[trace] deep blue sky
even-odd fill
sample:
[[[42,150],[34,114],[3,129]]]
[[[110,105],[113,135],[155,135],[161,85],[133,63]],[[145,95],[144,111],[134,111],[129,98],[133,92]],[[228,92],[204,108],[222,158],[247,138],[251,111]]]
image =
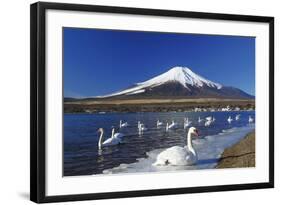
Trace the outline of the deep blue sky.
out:
[[[198,74],[208,79],[222,84],[239,88],[250,94],[255,95],[255,37],[249,37],[227,36],[190,34],[177,34],[153,32],[143,32],[121,31],[90,29],[68,28],[64,28],[63,32],[64,38],[64,97],[84,97],[108,94],[128,87],[135,83],[147,80],[166,71],[170,68],[176,66],[184,66],[188,67]]]

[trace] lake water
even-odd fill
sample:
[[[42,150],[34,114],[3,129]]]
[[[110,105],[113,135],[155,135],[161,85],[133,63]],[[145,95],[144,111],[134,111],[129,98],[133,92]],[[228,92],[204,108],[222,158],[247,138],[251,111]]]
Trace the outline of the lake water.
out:
[[[248,122],[249,116],[255,117],[255,111],[237,111],[233,112],[187,112],[149,113],[116,113],[94,114],[64,114],[64,176],[91,175],[96,174],[119,173],[144,172],[196,169],[212,168],[216,165],[220,155],[226,147],[230,146],[237,142],[245,136],[245,134],[255,129],[254,123],[250,124]],[[168,166],[156,167],[151,165],[155,160],[158,153],[165,149],[176,145],[185,146],[187,131],[183,129],[183,122],[185,117],[188,117],[194,127],[198,129],[200,133],[200,137],[193,141],[196,150],[199,158],[197,165],[180,167],[174,166]],[[98,146],[99,134],[96,129],[103,127],[105,131],[104,139],[111,137],[111,130],[112,126],[119,128],[119,120],[129,123],[130,126],[115,130],[126,135],[123,139],[121,144],[109,147],[104,147],[99,151]],[[165,124],[173,120],[179,124],[179,129],[166,131],[165,126],[157,128],[156,123],[158,119]],[[202,119],[211,115],[217,119],[211,127],[205,127],[204,122],[198,123],[199,115]],[[137,127],[138,120],[144,123],[148,130],[139,135]],[[226,120],[230,115],[234,119],[230,125]],[[241,115],[238,121],[234,120],[237,114]]]

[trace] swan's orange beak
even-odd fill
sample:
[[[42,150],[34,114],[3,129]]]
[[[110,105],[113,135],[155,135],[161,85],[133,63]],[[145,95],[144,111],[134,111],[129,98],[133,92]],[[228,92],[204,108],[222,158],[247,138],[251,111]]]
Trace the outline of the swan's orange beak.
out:
[[[199,132],[196,128],[195,133],[195,134],[198,138],[199,136]]]

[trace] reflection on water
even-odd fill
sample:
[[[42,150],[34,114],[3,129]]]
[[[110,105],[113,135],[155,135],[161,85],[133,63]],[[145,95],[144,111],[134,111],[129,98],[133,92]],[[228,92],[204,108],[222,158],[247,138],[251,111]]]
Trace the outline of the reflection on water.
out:
[[[64,114],[64,176],[87,175],[105,173],[103,171],[122,166],[127,170],[130,165],[145,159],[147,164],[148,159],[153,160],[155,159],[148,154],[156,155],[158,150],[177,145],[182,146],[186,146],[186,139],[187,129],[184,129],[184,118],[187,117],[192,121],[192,125],[200,130],[200,139],[193,142],[200,149],[204,150],[204,146],[200,144],[200,140],[205,140],[206,136],[215,136],[225,130],[235,127],[243,127],[248,124],[249,115],[255,117],[255,111],[241,112],[186,112],[154,113],[123,113],[89,114]],[[117,129],[116,131],[120,132],[126,135],[122,140],[122,144],[109,147],[103,147],[100,151],[98,148],[99,133],[97,133],[97,129],[101,127],[105,130],[104,140],[111,136],[111,129],[113,125]],[[203,119],[209,116],[213,116],[216,120],[214,124],[209,127],[205,127],[205,122],[198,122],[199,115]],[[165,127],[167,122],[171,123],[173,119],[179,125],[178,129],[166,131]],[[138,121],[144,124],[148,130],[141,133],[138,132]],[[234,119],[237,114],[241,114],[239,121],[233,120],[230,125],[226,119],[230,116]],[[119,124],[120,119],[124,122],[128,122],[129,126],[119,129]],[[157,127],[157,120],[160,120],[165,125]],[[201,160],[202,164],[207,163],[208,158],[205,157],[203,161]],[[225,138],[221,138],[220,141],[226,141]],[[208,137],[212,140],[219,139]],[[178,167],[174,169],[182,169],[184,168]]]

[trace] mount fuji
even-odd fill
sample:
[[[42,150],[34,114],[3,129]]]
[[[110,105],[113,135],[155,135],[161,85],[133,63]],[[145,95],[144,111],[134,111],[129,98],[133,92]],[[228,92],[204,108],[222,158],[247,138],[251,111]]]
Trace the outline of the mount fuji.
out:
[[[190,68],[177,66],[170,69],[166,72],[161,74],[146,81],[134,84],[134,85],[126,89],[106,95],[102,96],[97,96],[94,98],[116,98],[120,99],[143,98],[217,98],[240,99],[253,99],[253,96],[235,87],[225,86],[207,79],[193,72]]]

